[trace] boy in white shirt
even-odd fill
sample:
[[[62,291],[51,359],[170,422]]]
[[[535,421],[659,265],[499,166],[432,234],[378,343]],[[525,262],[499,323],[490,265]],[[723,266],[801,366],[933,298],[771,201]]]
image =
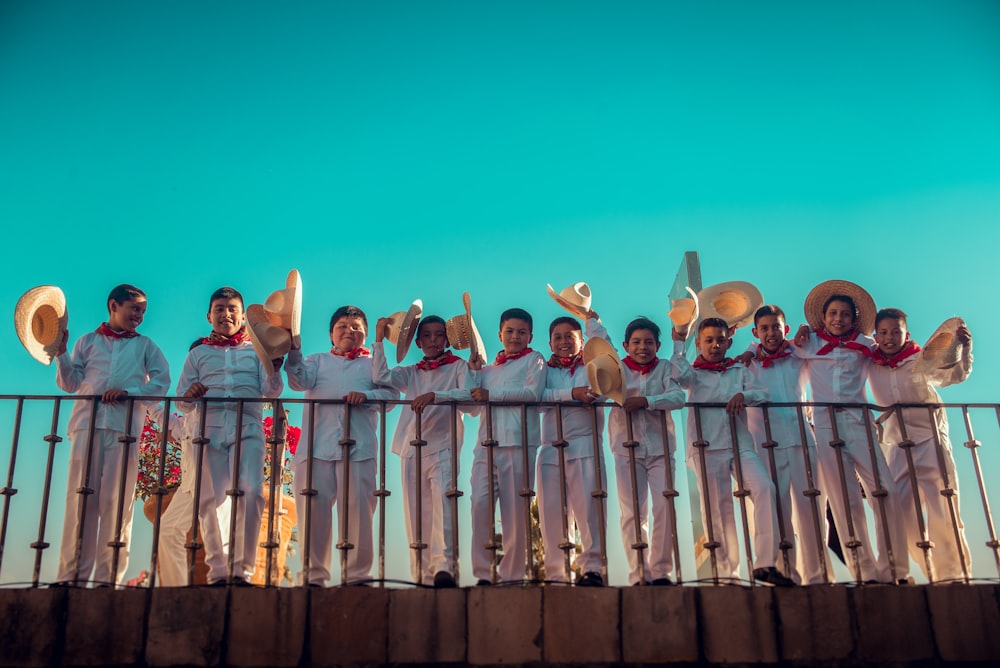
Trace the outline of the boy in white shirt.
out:
[[[896,408],[883,424],[882,445],[901,499],[910,555],[931,581],[959,581],[971,575],[970,555],[959,510],[958,483],[945,409],[935,408],[932,415],[926,408]],[[944,367],[935,365],[910,337],[905,313],[897,308],[881,309],[876,315],[875,350],[868,380],[876,404],[888,407],[898,404],[942,403],[936,388],[963,382],[970,375],[972,364],[972,336],[961,319],[949,319],[935,335],[939,337],[952,337],[957,351],[957,364],[949,359]],[[920,501],[919,508],[914,502],[905,443],[912,443],[910,450]],[[927,536],[932,544],[926,558],[919,544],[924,540],[919,530],[918,513],[925,514]],[[941,493],[944,486],[954,491],[950,498]],[[905,421],[905,438],[899,421]],[[947,479],[947,486],[942,475],[942,465]]]
[[[417,523],[420,522],[420,537],[429,547],[421,559],[423,573],[418,572],[417,551],[410,550],[411,575],[416,583],[432,584],[438,588],[456,587],[455,573],[451,571],[455,556],[455,537],[453,533],[453,504],[447,494],[458,471],[452,472],[452,430],[455,429],[455,442],[460,451],[464,436],[463,412],[459,410],[453,426],[450,407],[432,405],[437,403],[471,400],[471,390],[475,384],[472,369],[481,369],[481,360],[477,355],[469,364],[451,352],[444,319],[433,314],[418,320],[414,341],[425,357],[416,364],[388,369],[383,340],[390,322],[389,318],[380,318],[376,326],[376,340],[373,346],[373,381],[402,391],[411,404],[403,407],[391,445],[392,452],[400,457],[408,543],[413,544],[417,539]],[[411,444],[416,438],[416,421],[419,414],[421,430],[421,470],[417,471],[417,448]],[[421,479],[421,517],[417,517],[417,477]]]
[[[96,406],[90,401],[74,401],[67,432],[72,446],[67,480],[66,513],[63,528],[57,583],[64,586],[85,583],[92,577],[103,587],[122,582],[128,563],[135,484],[138,468],[138,447],[128,445],[126,462],[120,440],[125,435],[128,397],[165,395],[170,381],[167,361],[156,344],[136,331],[146,312],[147,298],[143,290],[123,283],[112,290],[107,299],[108,321],[78,339],[71,354],[67,354],[68,330],[64,334],[57,351],[57,384],[60,389],[80,395],[97,395],[102,398]],[[132,405],[130,433],[137,441],[143,427],[147,403],[137,399]],[[120,532],[116,534],[115,525],[121,497],[118,493],[123,464],[127,470]],[[91,460],[87,462],[88,441],[92,415],[94,420]],[[113,572],[114,550],[108,543],[119,543],[117,569]],[[94,490],[91,499],[76,491],[81,486]]]
[[[376,505],[378,408],[369,402],[398,399],[398,392],[374,382],[370,351],[364,345],[367,329],[367,318],[361,309],[349,305],[338,308],[331,317],[329,335],[332,346],[329,352],[317,353],[304,358],[294,339],[285,367],[291,389],[305,392],[305,399],[319,400],[342,399],[348,404],[306,404],[303,413],[303,432],[292,462],[297,490],[306,488],[311,468],[313,496],[296,495],[297,516],[304,527],[307,516],[311,526],[308,570],[301,572],[303,584],[322,588],[330,577],[333,542],[332,512],[336,504],[341,532],[347,521],[347,535],[340,538],[353,546],[348,552],[342,578],[345,583],[362,584],[369,579],[374,557],[372,524]],[[349,435],[354,442],[346,455],[341,441],[347,437],[345,416],[350,405]],[[346,500],[342,492],[346,483],[351,493]]]

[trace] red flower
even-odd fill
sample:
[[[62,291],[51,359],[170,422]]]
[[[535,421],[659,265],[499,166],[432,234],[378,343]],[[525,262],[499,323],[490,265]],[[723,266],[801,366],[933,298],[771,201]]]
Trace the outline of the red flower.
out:
[[[301,429],[298,427],[289,425],[287,428],[286,435],[287,448],[293,456],[296,452],[297,447],[301,434]]]

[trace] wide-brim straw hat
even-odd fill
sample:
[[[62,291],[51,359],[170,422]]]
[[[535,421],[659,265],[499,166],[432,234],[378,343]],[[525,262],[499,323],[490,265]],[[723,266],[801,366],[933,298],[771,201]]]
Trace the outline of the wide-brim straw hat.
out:
[[[471,298],[469,292],[463,292],[463,302],[465,309],[465,314],[452,317],[446,321],[446,331],[450,345],[457,350],[470,349],[470,362],[480,355],[485,362],[486,350],[483,341],[473,319],[471,311]]]
[[[913,365],[913,372],[951,368],[961,361],[963,344],[956,335],[957,328],[965,326],[964,320],[958,316],[946,320],[935,330],[922,349]]]
[[[395,312],[388,317],[389,321],[387,337],[396,347],[396,355],[397,363],[401,363],[406,355],[414,337],[418,323],[422,315],[422,303],[421,299],[415,299],[407,311]]]
[[[742,327],[752,322],[755,312],[765,303],[759,289],[747,281],[731,281],[713,285],[702,289],[697,295],[702,320],[714,317],[723,319],[730,327]]]
[[[36,360],[48,366],[56,356],[68,324],[68,310],[64,294],[59,287],[46,285],[33,288],[22,295],[15,307],[14,322],[16,333],[26,349]]]
[[[627,392],[626,370],[625,366],[612,345],[602,338],[595,337],[588,340],[584,347],[583,355],[589,386],[594,393],[608,398],[622,406]]]
[[[275,291],[265,300],[263,307],[267,320],[275,326],[288,330],[293,338],[299,337],[301,328],[302,296],[302,281],[298,270],[292,269],[286,279],[286,285],[284,289]]]
[[[843,280],[836,279],[823,282],[814,287],[807,295],[804,306],[804,313],[809,326],[814,330],[821,330],[824,326],[824,305],[832,296],[841,295],[849,297],[854,301],[857,308],[857,316],[856,329],[862,333],[868,335],[872,333],[875,327],[876,308],[874,300],[868,292],[857,284]]]
[[[269,376],[275,372],[272,360],[283,357],[291,350],[292,338],[289,330],[273,324],[269,319],[263,306],[259,304],[252,304],[246,310],[247,330],[254,348]]]
[[[686,286],[685,289],[690,296],[674,300],[671,300],[671,309],[667,314],[673,324],[674,329],[680,333],[685,334],[689,331],[691,325],[696,322],[699,316],[699,307],[698,296],[690,287]]]
[[[583,282],[577,282],[557,293],[550,284],[547,284],[547,290],[549,295],[563,308],[571,314],[578,318],[585,320],[587,319],[587,312],[591,310],[592,298],[592,293],[587,283]]]

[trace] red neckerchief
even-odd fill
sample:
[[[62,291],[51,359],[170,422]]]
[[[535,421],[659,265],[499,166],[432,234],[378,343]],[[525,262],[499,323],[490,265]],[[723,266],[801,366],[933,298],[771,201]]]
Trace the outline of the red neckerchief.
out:
[[[446,350],[440,355],[437,358],[431,359],[424,358],[416,364],[418,369],[426,371],[434,370],[442,366],[448,365],[460,361],[463,359]]]
[[[852,332],[842,337],[835,336],[827,332],[824,327],[815,332],[819,338],[828,343],[817,351],[817,355],[826,355],[838,347],[843,347],[857,351],[863,355],[868,357],[872,357],[872,352],[868,347],[854,340],[861,334],[856,330],[852,330]]]
[[[331,348],[331,353],[336,356],[343,357],[349,360],[353,360],[359,357],[369,357],[371,353],[370,349],[364,347],[360,347],[348,352],[340,352],[335,347]]]
[[[583,365],[582,353],[578,353],[574,356],[570,357],[560,357],[554,354],[550,358],[547,362],[547,366],[554,368],[567,369],[569,370],[571,377],[574,373],[575,369]]]
[[[760,362],[763,368],[768,368],[776,361],[790,356],[794,353],[786,339],[776,352],[772,354],[765,350],[762,344],[758,344],[756,359]]]
[[[655,368],[659,361],[659,358],[655,358],[650,362],[646,364],[641,364],[637,362],[628,354],[622,361],[629,369],[640,372],[641,375],[646,375]]]
[[[526,347],[520,352],[509,355],[504,352],[506,351],[500,351],[497,356],[495,362],[496,366],[501,366],[507,362],[516,360],[527,355],[533,351],[531,347]]]
[[[213,330],[208,337],[204,338],[202,342],[204,344],[221,347],[236,347],[249,340],[246,325],[243,325],[235,334],[230,337],[224,335]]]
[[[900,362],[909,357],[916,354],[921,351],[921,347],[913,341],[909,339],[901,350],[891,357],[886,357],[880,349],[876,348],[873,353],[872,358],[875,365],[882,366],[887,366],[894,369],[898,367]]]
[[[117,332],[111,328],[107,323],[103,323],[97,328],[96,332],[109,338],[114,339],[122,339],[133,338],[139,336],[139,333],[135,331],[127,331]]]
[[[725,358],[722,362],[716,363],[710,362],[700,355],[699,355],[692,364],[693,368],[714,371],[722,373],[726,371],[734,365],[736,360],[732,358]]]

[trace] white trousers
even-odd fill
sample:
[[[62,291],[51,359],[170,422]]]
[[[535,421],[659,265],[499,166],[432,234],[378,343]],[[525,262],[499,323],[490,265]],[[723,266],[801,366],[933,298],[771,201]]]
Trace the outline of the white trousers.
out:
[[[503,557],[499,564],[498,571],[502,581],[520,581],[526,577],[526,550],[531,549],[525,535],[526,523],[525,505],[531,498],[520,496],[520,491],[526,488],[530,489],[534,479],[537,446],[528,446],[526,472],[522,446],[494,447],[494,461],[493,480],[494,498],[500,508]],[[488,541],[492,541],[495,533],[495,508],[489,505],[490,476],[485,446],[476,445],[471,477],[472,543],[471,555],[473,574],[477,579],[487,580],[491,578],[491,551],[485,547]]]
[[[663,492],[667,487],[666,461],[663,455],[636,458],[636,487],[638,499],[638,514],[641,542],[647,544],[649,548],[642,551],[643,566],[646,581],[673,576],[673,558],[672,515],[671,506]],[[630,464],[627,455],[616,455],[614,456],[617,490],[619,501],[621,535],[629,566],[629,584],[640,582],[639,550],[633,548],[636,538],[636,510],[633,501]],[[650,495],[651,499],[653,526],[649,532],[649,517]]]
[[[705,450],[705,481],[702,474],[700,458],[696,451],[688,460],[688,465],[696,474],[703,525],[709,527],[708,512],[710,508],[714,540],[720,544],[714,551],[720,577],[740,579],[740,554],[733,496],[737,473],[732,450]],[[774,502],[774,485],[755,451],[748,449],[740,449],[740,462],[744,487],[749,493],[748,520],[753,528],[751,533],[753,545],[753,568],[775,567],[778,549],[777,520]]]
[[[296,512],[300,528],[305,528],[308,511],[309,568],[299,575],[303,583],[325,586],[331,575],[331,564],[333,548],[333,512],[336,505],[338,521],[338,544],[346,542],[354,546],[347,552],[346,570],[341,573],[348,583],[369,580],[374,559],[373,540],[373,517],[376,506],[376,459],[350,461],[349,482],[345,477],[345,462],[313,459],[313,488],[318,493],[312,497],[296,494]],[[300,490],[306,487],[309,460],[294,465],[296,489]],[[305,529],[300,540],[305,550]],[[306,498],[311,498],[312,502],[307,505]]]
[[[900,494],[893,480],[880,447],[870,448],[868,443],[877,443],[873,429],[870,442],[863,416],[858,409],[835,410],[839,437],[846,443],[842,448],[847,494],[846,504],[838,467],[838,448],[832,447],[833,433],[826,420],[818,421],[815,428],[817,447],[818,467],[822,488],[827,494],[848,568],[854,577],[854,553],[859,563],[862,581],[892,582],[893,576],[900,580],[908,576],[909,568]],[[874,516],[878,554],[877,562],[872,556],[868,525],[857,484],[859,479]],[[887,493],[882,499],[886,518],[883,522],[879,499],[874,496],[876,470],[880,483]],[[862,544],[854,552],[849,547],[848,506],[855,537]],[[891,543],[892,559],[890,559],[890,547],[886,540],[887,535]],[[875,467],[871,466],[874,455]],[[825,407],[816,410],[829,410]]]
[[[87,496],[84,510],[84,495],[76,491],[84,485],[88,431],[77,431],[70,434],[71,448],[67,482],[66,511],[63,527],[57,582],[84,582],[90,579],[103,584],[120,584],[127,570],[138,465],[137,444],[132,444],[128,449],[128,460],[124,462],[123,445],[118,442],[121,432],[95,428],[88,487],[94,492]],[[124,500],[122,509],[121,530],[117,535],[117,541],[123,543],[118,552],[117,570],[113,572],[114,549],[108,545],[116,540],[115,528],[120,497],[118,493],[121,481],[123,462],[126,466]],[[76,554],[79,542],[79,559]]]
[[[417,481],[420,480],[420,539],[427,547],[420,558],[423,574],[418,571],[417,550],[410,549],[411,576],[415,582],[431,584],[436,573],[440,571],[446,571],[454,574],[453,564],[455,557],[455,536],[453,530],[454,509],[453,500],[447,496],[447,491],[453,487],[451,451],[446,449],[421,458],[421,471],[417,470],[417,457],[401,459],[403,498],[408,544],[417,543]]]
[[[599,514],[606,499],[592,496],[593,491],[606,490],[606,477],[602,458],[599,477],[593,456],[565,461],[567,507],[563,509],[558,460],[554,462],[542,461],[537,468],[537,489],[540,526],[544,548],[545,578],[551,581],[566,582],[570,581],[570,574],[566,572],[564,552],[559,545],[565,542],[574,543],[574,522],[579,532],[582,549],[578,555],[571,549],[570,556],[582,572],[601,573],[600,530]],[[563,532],[563,517],[565,512],[568,532]]]
[[[945,435],[941,440],[942,455],[950,486],[954,493],[951,499],[954,509],[954,522],[949,499],[940,493],[944,485],[933,439],[916,444],[911,450],[919,495],[919,508],[914,499],[905,450],[894,445],[888,449],[888,464],[904,507],[903,516],[906,529],[909,554],[928,578],[934,581],[963,579],[963,561],[967,572],[971,577],[971,559],[959,510],[958,480],[950,442]],[[929,556],[933,573],[928,574],[924,551],[916,545],[921,539],[917,513],[923,513],[928,537],[933,544]]]
[[[193,491],[182,487],[175,493],[171,502],[160,518],[160,532],[158,546],[158,585],[163,586],[188,586],[188,551],[186,547],[188,533],[192,527],[192,514],[194,502]],[[231,512],[231,503],[227,500],[218,509],[217,515],[224,553],[228,554]],[[186,470],[182,475],[182,479],[188,474]],[[193,469],[189,475],[194,476]]]

